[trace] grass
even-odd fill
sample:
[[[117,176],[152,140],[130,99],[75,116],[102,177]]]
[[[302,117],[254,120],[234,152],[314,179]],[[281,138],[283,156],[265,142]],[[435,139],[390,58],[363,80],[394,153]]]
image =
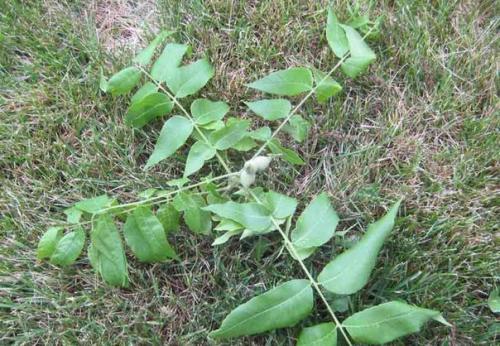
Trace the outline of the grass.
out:
[[[257,96],[243,85],[273,70],[296,65],[312,65],[326,70],[335,63],[323,36],[326,2],[258,1],[216,1],[207,2],[167,0],[141,3],[151,22],[143,23],[127,2],[113,1],[113,22],[103,24],[104,9],[78,1],[57,5],[47,2],[2,1],[0,19],[0,276],[0,344],[150,344],[193,345],[208,344],[207,333],[217,327],[227,312],[243,301],[287,279],[303,277],[299,267],[282,250],[279,235],[210,247],[211,239],[181,231],[172,241],[183,260],[179,263],[144,265],[132,261],[130,290],[111,289],[95,276],[84,255],[72,268],[60,269],[35,260],[34,248],[45,229],[63,218],[61,211],[79,199],[107,192],[123,201],[135,201],[137,193],[150,187],[164,187],[166,181],[182,174],[183,153],[148,174],[141,170],[159,132],[161,120],[135,133],[123,124],[122,117],[127,105],[127,97],[112,98],[99,92],[98,81],[100,67],[109,75],[127,64],[133,51],[153,37],[146,27],[176,29],[175,40],[192,44],[195,55],[207,54],[218,72],[202,95],[230,103],[234,115],[249,116],[242,102]],[[348,245],[399,196],[406,196],[395,231],[386,244],[367,288],[347,300],[348,312],[337,312],[341,318],[368,306],[394,299],[441,311],[454,328],[429,323],[422,331],[393,344],[490,345],[498,341],[498,318],[485,305],[489,292],[499,285],[498,216],[498,100],[497,93],[498,5],[493,1],[360,1],[362,12],[384,16],[380,39],[370,43],[380,57],[365,76],[352,81],[337,73],[336,78],[345,86],[342,95],[323,107],[311,101],[300,113],[315,123],[306,143],[295,147],[308,163],[300,168],[274,164],[271,173],[258,183],[301,198],[302,208],[319,191],[328,191],[342,220],[340,229],[350,229],[342,243]],[[226,343],[243,345],[292,344],[299,331],[299,326]],[[316,275],[333,254],[328,245],[306,263]],[[303,326],[329,319],[319,300],[315,314],[303,322]],[[341,20],[350,17],[347,3],[338,1],[333,4]],[[215,162],[204,170],[219,173],[220,168]],[[329,296],[337,307],[346,301]]]

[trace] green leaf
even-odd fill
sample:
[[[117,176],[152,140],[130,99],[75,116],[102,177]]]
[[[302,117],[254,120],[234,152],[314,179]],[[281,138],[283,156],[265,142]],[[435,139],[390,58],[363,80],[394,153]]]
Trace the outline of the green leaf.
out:
[[[292,136],[295,140],[299,142],[303,142],[307,138],[311,125],[308,121],[304,119],[299,115],[293,115],[287,124],[283,126],[283,130]]]
[[[145,66],[149,64],[151,60],[158,45],[162,43],[166,38],[174,33],[175,32],[169,31],[163,31],[155,37],[151,43],[136,56],[133,60],[136,63],[142,66]]]
[[[208,145],[201,141],[198,141],[191,147],[187,159],[184,174],[185,178],[186,177],[196,172],[203,167],[204,163],[214,157],[217,151],[212,147]]]
[[[356,343],[378,344],[382,344],[390,342],[400,337],[417,332],[419,331],[423,324],[432,319],[439,320],[443,318],[438,311],[421,308],[397,301],[393,301],[369,308],[354,314],[345,320],[342,324]]]
[[[497,289],[493,291],[490,294],[488,301],[488,305],[492,312],[495,313],[500,313],[500,301],[499,290]]]
[[[232,146],[233,149],[244,152],[248,151],[254,148],[258,145],[257,142],[248,136],[247,132],[246,136]]]
[[[126,242],[133,252],[141,262],[158,262],[163,261],[169,258],[178,258],[174,250],[167,241],[165,232],[161,223],[148,206],[140,206],[135,209],[128,217],[123,229]]]
[[[330,47],[334,53],[338,58],[342,58],[349,50],[349,46],[345,32],[342,28],[331,8],[329,8],[328,13],[326,31],[327,40]]]
[[[240,224],[230,219],[222,218],[220,222],[214,229],[214,230],[219,231],[231,231],[242,230],[244,227]]]
[[[221,327],[217,330],[210,333],[210,337],[223,339],[247,335],[252,335],[279,328],[289,327],[293,326],[306,317],[311,313],[313,306],[313,293],[308,280],[291,280],[258,296],[239,306],[230,313],[223,321]]]
[[[249,87],[265,92],[278,95],[289,96],[294,96],[312,89],[312,83],[313,83],[311,71],[309,69],[302,67],[294,67],[287,69],[274,72],[265,77],[247,85]]]
[[[55,265],[66,266],[70,265],[74,263],[81,253],[85,242],[85,231],[81,228],[79,228],[74,231],[68,233],[61,238],[57,244],[53,253],[50,258],[50,262]]]
[[[182,177],[184,178],[179,178],[170,180],[166,182],[167,185],[171,187],[175,187],[180,188],[186,184],[190,181],[188,178]]]
[[[321,71],[315,69],[313,72],[314,78],[316,85],[316,91],[315,91],[317,99],[319,103],[326,103],[327,100],[337,94],[342,90],[342,86],[337,82],[325,73]]]
[[[154,196],[154,195],[160,191],[155,188],[148,188],[148,189],[141,191],[137,196],[141,199],[148,199]]]
[[[172,202],[173,207],[178,211],[181,212],[191,208],[199,207],[203,203],[203,199],[200,197],[191,193],[186,192],[182,191],[175,196]]]
[[[352,247],[335,258],[328,264],[325,267],[319,275],[318,282],[329,291],[338,294],[351,294],[356,292],[364,286],[368,281],[371,272],[375,265],[378,254],[385,240],[388,236],[393,228],[401,200],[391,207],[387,214],[375,223],[369,225],[367,231],[360,241],[359,241]]]
[[[151,72],[153,79],[157,81],[164,82],[170,79],[177,68],[182,61],[183,57],[188,50],[190,46],[184,44],[170,43],[165,46],[165,47],[162,53],[158,59],[153,65]]]
[[[362,15],[357,15],[349,19],[348,25],[356,29],[366,26],[371,22],[366,14]]]
[[[356,29],[363,34],[367,36],[368,39],[376,39],[380,37],[380,26],[383,18],[382,16],[376,17],[375,21],[371,21],[367,15],[363,14],[356,13],[356,14],[352,13],[349,21],[347,24],[352,27]]]
[[[191,113],[197,124],[201,125],[205,125],[212,122],[223,119],[223,117],[227,114],[229,110],[229,106],[225,102],[219,101],[213,101],[206,99],[196,99],[191,105]]]
[[[195,233],[200,234],[210,234],[212,227],[212,223],[209,212],[202,209],[206,204],[204,200],[201,196],[185,192],[181,192],[174,197],[173,204],[176,210],[184,212],[183,218],[189,229]]]
[[[270,210],[257,203],[237,203],[229,200],[228,202],[220,204],[212,204],[202,209],[210,211],[219,216],[225,218],[230,219],[242,225],[246,228],[257,232],[264,231],[272,225]]]
[[[233,236],[241,233],[243,231],[241,230],[235,230],[233,231],[228,231],[226,232],[222,235],[216,238],[211,245],[214,246],[221,245],[225,243]]]
[[[272,135],[271,130],[270,128],[266,126],[267,127],[262,127],[248,133],[248,137],[249,137],[258,141],[267,141],[271,136]]]
[[[290,112],[292,107],[291,103],[285,99],[268,99],[251,102],[245,102],[246,106],[251,110],[259,116],[267,120],[271,121],[276,120],[282,118],[286,118]]]
[[[42,259],[51,257],[55,249],[57,244],[63,235],[63,227],[50,227],[43,235],[40,239],[38,244],[37,253],[37,258],[41,260]]]
[[[301,165],[305,164],[301,157],[294,151],[288,148],[283,147],[279,141],[278,139],[274,138],[269,142],[268,146],[272,153],[276,154],[281,155],[284,160],[294,165]]]
[[[115,200],[109,197],[105,194],[92,198],[86,199],[75,203],[74,208],[90,214],[95,214],[106,208],[111,206]]]
[[[347,39],[349,44],[350,56],[341,66],[342,71],[347,75],[352,78],[353,78],[365,71],[369,64],[371,64],[376,58],[375,54],[366,43],[360,35],[356,30],[348,26],[343,25],[342,27],[345,31]]]
[[[115,286],[127,287],[129,282],[128,276],[127,263],[120,236],[115,226],[111,217],[106,214],[98,216],[91,233],[91,242],[92,246],[89,250],[89,258],[93,266],[108,284]]]
[[[274,218],[279,219],[283,219],[293,215],[295,211],[297,204],[297,199],[272,191],[270,191],[265,194],[265,201],[266,205],[271,212]]]
[[[89,262],[94,270],[99,273],[99,256],[97,251],[92,244],[93,243],[90,243],[87,249],[87,255]]]
[[[108,82],[105,77],[103,71],[102,67],[100,70],[100,80],[99,87],[101,91],[106,92],[108,91]]]
[[[66,221],[71,224],[78,224],[80,221],[83,211],[80,210],[73,206],[64,210],[64,214],[66,214]]]
[[[135,94],[132,96],[131,101],[132,104],[138,102],[146,96],[150,94],[154,93],[158,91],[158,87],[155,83],[151,82],[147,82],[137,90]]]
[[[193,130],[193,123],[187,118],[180,116],[174,116],[166,121],[161,131],[153,152],[146,163],[145,169],[148,169],[163,160],[175,153],[187,140]]]
[[[332,300],[330,300],[331,306],[334,311],[343,312],[341,313],[348,311],[349,309],[349,305],[350,301],[349,296],[338,295],[334,295]]]
[[[141,128],[142,127],[154,119],[170,113],[173,107],[173,105],[168,96],[162,93],[155,92],[149,94],[137,101],[131,104],[125,117],[125,123],[130,126],[137,128]]]
[[[311,247],[303,248],[296,246],[294,246],[295,253],[292,251],[291,251],[289,246],[286,247],[290,250],[290,253],[294,259],[299,260],[303,260],[307,258],[313,254],[316,251],[317,247]]]
[[[200,59],[193,63],[178,68],[173,71],[171,77],[168,77],[166,82],[168,86],[172,91],[176,98],[182,98],[194,94],[204,87],[214,74],[214,70],[210,63],[205,59]]]
[[[183,217],[185,222],[189,229],[195,233],[207,235],[210,234],[212,226],[212,222],[210,218],[210,214],[199,207],[195,208],[191,208],[184,211]]]
[[[166,234],[179,231],[180,225],[180,214],[171,203],[165,203],[158,209],[157,213],[157,217],[161,223]]]
[[[291,234],[291,239],[294,246],[302,248],[318,247],[326,243],[334,234],[339,219],[330,202],[327,194],[323,192],[312,200],[299,217],[296,223],[296,227]]]
[[[225,126],[224,121],[220,120],[216,120],[218,121],[214,121],[207,124],[202,125],[198,125],[202,128],[208,130],[218,130],[224,127]]]
[[[141,77],[141,72],[138,68],[134,67],[129,67],[120,71],[114,75],[106,82],[105,79],[101,79],[101,89],[105,92],[110,92],[114,96],[125,94],[127,93],[135,87],[139,81]]]
[[[213,132],[209,135],[209,140],[214,146],[218,150],[225,150],[231,147],[242,139],[246,135],[246,131],[250,124],[251,123],[247,120],[238,119],[227,124],[224,128]]]
[[[327,323],[323,323],[310,327],[304,328],[301,332],[298,339],[296,346],[337,346],[337,332],[336,327],[334,323],[329,322]]]

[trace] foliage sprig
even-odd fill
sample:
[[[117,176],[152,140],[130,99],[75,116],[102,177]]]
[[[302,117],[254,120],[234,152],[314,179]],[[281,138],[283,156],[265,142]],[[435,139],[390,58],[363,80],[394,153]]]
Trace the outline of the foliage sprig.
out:
[[[192,142],[187,158],[183,177],[169,182],[176,189],[163,191],[150,189],[142,193],[139,201],[121,204],[106,195],[79,201],[65,211],[67,223],[48,229],[39,242],[38,259],[48,258],[52,264],[64,266],[74,263],[83,250],[86,240],[84,227],[91,226],[90,243],[87,253],[90,264],[109,285],[123,287],[129,286],[128,262],[115,220],[123,224],[123,234],[126,245],[140,262],[159,262],[179,259],[178,254],[168,240],[169,233],[178,231],[182,218],[187,227],[196,234],[212,235],[214,230],[218,235],[212,244],[218,247],[237,235],[242,238],[262,236],[277,231],[283,239],[285,247],[299,264],[308,279],[292,279],[250,300],[231,311],[218,329],[210,333],[210,338],[221,339],[261,333],[274,329],[294,326],[310,314],[314,307],[314,291],[320,297],[333,321],[304,328],[298,337],[298,345],[336,345],[338,332],[348,344],[358,343],[381,344],[418,331],[424,323],[432,319],[448,325],[439,312],[410,305],[404,302],[392,301],[357,312],[341,323],[321,289],[337,295],[353,295],[365,286],[375,265],[378,254],[394,226],[401,200],[394,203],[383,217],[368,226],[368,230],[356,244],[327,263],[316,279],[303,262],[334,236],[339,219],[326,193],[317,194],[293,223],[298,202],[295,198],[254,186],[257,175],[268,168],[272,160],[282,160],[292,165],[301,165],[305,163],[298,153],[280,143],[276,135],[284,130],[299,142],[305,140],[310,124],[297,113],[314,94],[321,104],[342,91],[342,85],[331,77],[338,68],[352,79],[363,73],[377,57],[365,40],[378,30],[378,20],[346,25],[339,22],[330,8],[327,18],[326,39],[338,62],[326,73],[313,68],[294,67],[274,72],[246,86],[281,98],[245,102],[250,111],[267,121],[282,120],[273,132],[266,126],[252,130],[250,120],[232,117],[224,119],[231,108],[224,102],[200,98],[190,104],[190,113],[180,100],[201,90],[216,73],[206,58],[181,66],[191,47],[177,43],[167,43],[158,59],[149,67],[157,49],[173,32],[163,32],[132,60],[134,65],[120,71],[107,80],[102,76],[100,86],[102,91],[115,95],[129,94],[145,76],[148,81],[136,90],[124,119],[130,127],[139,128],[178,109],[181,114],[170,117],[165,121],[154,149],[144,168],[148,170],[174,154],[188,142]],[[215,157],[227,174],[215,177],[210,176],[190,185],[188,179]],[[234,172],[226,158],[227,150],[246,152],[256,149],[241,169]],[[284,96],[294,96],[307,93],[294,107]],[[72,230],[63,235],[64,228]]]

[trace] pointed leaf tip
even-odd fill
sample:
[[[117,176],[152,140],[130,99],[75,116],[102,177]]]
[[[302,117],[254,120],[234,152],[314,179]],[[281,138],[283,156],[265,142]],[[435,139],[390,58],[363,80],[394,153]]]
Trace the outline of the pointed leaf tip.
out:
[[[378,254],[384,243],[394,226],[401,199],[392,206],[384,216],[377,221],[369,225],[367,231],[361,239],[351,248],[337,256],[329,263],[325,267],[318,276],[318,282],[329,291],[336,294],[352,294],[359,290],[368,282],[371,272],[375,266]]]

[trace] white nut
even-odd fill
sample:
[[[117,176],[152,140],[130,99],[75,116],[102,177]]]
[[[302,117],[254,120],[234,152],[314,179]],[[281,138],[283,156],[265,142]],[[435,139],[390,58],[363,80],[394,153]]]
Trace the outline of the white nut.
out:
[[[248,165],[255,168],[256,171],[262,171],[268,168],[269,165],[272,159],[271,157],[263,156],[258,156],[248,161],[247,162]]]
[[[246,168],[240,171],[240,182],[243,187],[247,188],[254,183],[256,178],[255,175],[255,174],[247,172]]]

